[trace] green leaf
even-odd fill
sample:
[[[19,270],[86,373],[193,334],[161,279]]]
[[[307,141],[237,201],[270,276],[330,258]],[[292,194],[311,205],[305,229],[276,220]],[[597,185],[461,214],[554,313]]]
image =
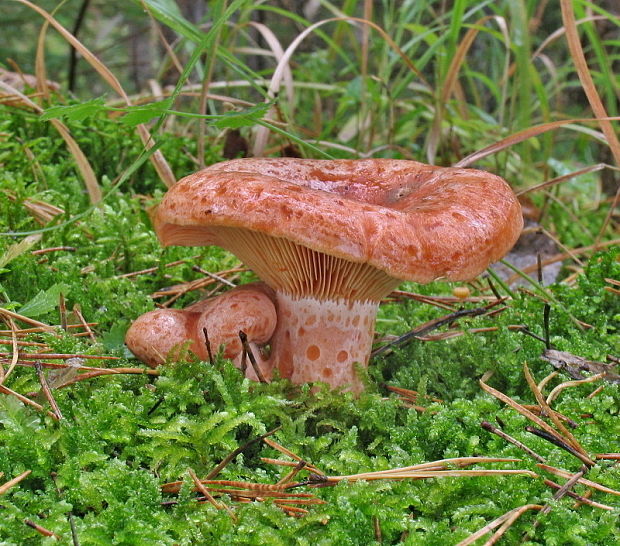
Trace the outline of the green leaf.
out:
[[[122,109],[127,113],[119,119],[123,123],[130,126],[135,126],[140,124],[149,122],[153,118],[157,117],[166,113],[172,104],[172,98],[167,98],[167,99],[143,105],[127,107],[127,108]]]
[[[72,121],[79,121],[91,116],[95,115],[102,111],[106,110],[104,99],[102,96],[79,104],[53,106],[45,110],[40,116],[40,120],[60,119],[65,118]]]
[[[213,123],[214,126],[220,128],[230,128],[234,129],[242,127],[246,127],[255,125],[257,121],[261,120],[266,114],[272,103],[261,103],[245,110],[231,112],[224,114],[215,121]]]
[[[102,342],[105,349],[109,351],[122,349],[124,346],[124,338],[129,325],[127,321],[119,321],[112,326],[109,331],[104,333],[102,336]]]
[[[32,318],[43,315],[55,309],[59,301],[60,294],[66,292],[68,287],[62,283],[58,283],[53,285],[45,291],[41,291],[28,302],[26,303],[20,308],[19,313],[25,316]]]

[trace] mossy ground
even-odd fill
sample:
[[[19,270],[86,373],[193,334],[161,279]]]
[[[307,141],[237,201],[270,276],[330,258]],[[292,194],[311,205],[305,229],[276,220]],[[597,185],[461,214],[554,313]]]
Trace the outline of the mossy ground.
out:
[[[232,504],[237,520],[207,504],[196,505],[187,472],[189,466],[201,477],[239,445],[278,426],[277,441],[330,475],[347,475],[452,457],[478,455],[522,458],[522,462],[493,466],[541,471],[522,451],[481,429],[480,421],[500,419],[506,432],[524,441],[555,466],[577,472],[580,462],[562,450],[524,431],[526,420],[481,390],[477,381],[486,370],[495,372],[489,383],[522,403],[536,403],[522,374],[526,362],[539,382],[553,370],[540,356],[545,344],[507,326],[518,324],[543,337],[543,298],[522,290],[498,316],[462,319],[466,328],[497,326],[497,331],[467,334],[445,341],[413,342],[371,363],[366,392],[360,397],[290,385],[283,380],[264,385],[247,382],[229,362],[187,362],[162,367],[160,377],[123,375],[94,378],[53,392],[64,417],[60,423],[6,395],[0,395],[0,469],[3,482],[29,469],[32,473],[0,499],[0,537],[3,544],[55,543],[23,523],[27,518],[62,536],[60,543],[71,543],[71,521],[80,544],[375,544],[454,544],[510,509],[526,504],[553,504],[534,533],[534,512],[524,515],[507,534],[507,543],[517,543],[526,531],[532,534],[529,544],[613,544],[619,542],[618,507],[610,512],[586,506],[574,507],[574,499],[552,500],[553,491],[540,480],[522,476],[448,478],[397,482],[347,483],[311,491],[327,502],[313,507],[301,518],[290,517],[271,502]],[[63,293],[68,311],[78,304],[86,320],[95,322],[96,342],[59,333],[42,338],[56,352],[116,355],[123,359],[113,366],[137,366],[122,346],[122,336],[131,319],[154,307],[149,295],[156,289],[197,278],[193,263],[213,272],[233,266],[237,260],[219,249],[159,248],[145,211],[162,193],[151,166],[145,165],[100,205],[78,221],[44,232],[36,245],[6,263],[0,275],[2,307],[16,311],[39,297],[37,320],[58,325],[58,292]],[[24,206],[25,199],[38,199],[65,209],[61,222],[89,208],[88,201],[69,154],[50,126],[26,115],[4,115],[0,116],[0,228],[1,232],[30,231],[39,227]],[[620,296],[604,289],[607,278],[620,278],[618,248],[594,255],[574,286],[559,285],[548,288],[555,299],[550,312],[550,342],[558,349],[597,361],[620,351]],[[596,387],[588,384],[563,391],[553,407],[579,424],[574,434],[590,454],[620,451],[619,385],[607,384],[597,397],[586,397]],[[106,187],[141,148],[135,137],[101,116],[71,127],[86,154],[93,159]],[[281,454],[264,444],[254,444],[224,468],[221,479],[275,483],[288,471],[262,462],[259,457],[279,458]],[[380,334],[400,334],[447,311],[406,301],[382,306],[378,323]],[[416,390],[443,399],[422,413],[406,408],[384,388],[385,383]],[[178,174],[193,168],[184,153],[192,143],[172,136],[162,138],[162,148]],[[8,380],[8,387],[24,394],[41,388],[33,368],[17,368]],[[587,477],[620,490],[620,468],[603,460]],[[187,482],[179,495],[162,495],[159,485],[176,479]],[[428,294],[450,293],[450,286],[439,284],[404,287]],[[22,238],[5,236],[0,239],[0,257]],[[66,245],[74,249],[34,255],[29,250]],[[154,273],[127,278],[120,274],[160,265]],[[615,498],[595,492],[595,501],[620,506]],[[188,262],[169,269],[162,265],[186,257]],[[178,300],[180,306],[199,296],[193,292]],[[592,326],[580,330],[572,316]],[[161,506],[167,500],[178,500],[173,506]]]

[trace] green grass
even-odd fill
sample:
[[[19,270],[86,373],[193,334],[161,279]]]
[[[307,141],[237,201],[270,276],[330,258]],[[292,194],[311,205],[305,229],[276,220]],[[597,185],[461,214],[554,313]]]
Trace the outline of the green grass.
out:
[[[617,244],[580,254],[584,267],[567,261],[557,284],[546,288],[510,286],[513,297],[500,314],[459,320],[465,334],[451,339],[411,342],[371,362],[362,397],[291,385],[280,379],[268,385],[250,383],[228,362],[185,362],[163,366],[159,376],[121,375],[92,378],[52,391],[64,419],[59,421],[5,393],[0,396],[0,486],[25,471],[32,473],[0,497],[0,541],[5,544],[55,543],[24,523],[28,519],[61,536],[59,543],[78,544],[455,544],[508,511],[527,504],[551,504],[550,513],[525,512],[508,531],[503,542],[533,544],[611,544],[618,541],[618,498],[596,491],[591,498],[615,508],[611,511],[574,503],[568,496],[556,501],[542,477],[554,479],[519,449],[480,428],[480,421],[503,422],[503,430],[530,446],[553,466],[577,473],[582,463],[569,453],[523,430],[530,422],[480,389],[478,381],[487,370],[495,372],[487,383],[523,404],[536,404],[522,371],[526,362],[538,382],[554,369],[541,358],[545,343],[510,327],[518,324],[544,338],[544,305],[550,303],[549,339],[554,348],[598,362],[620,353],[620,299],[609,279],[620,279],[620,251]],[[236,266],[236,258],[217,248],[160,248],[146,212],[167,189],[136,133],[135,123],[148,120],[158,149],[177,178],[221,159],[226,130],[237,127],[253,146],[253,128],[275,128],[262,148],[275,156],[290,143],[308,157],[406,157],[452,165],[474,152],[505,139],[505,144],[475,164],[506,177],[517,191],[607,161],[618,151],[601,143],[596,123],[576,123],[521,141],[512,136],[532,126],[558,120],[593,117],[583,93],[564,37],[545,46],[545,59],[531,55],[562,22],[560,11],[550,6],[532,28],[537,2],[458,2],[442,13],[439,2],[404,2],[398,13],[388,3],[326,2],[319,16],[360,16],[363,5],[373,4],[373,23],[367,37],[344,20],[323,24],[292,57],[293,97],[283,88],[272,96],[265,91],[277,65],[266,55],[261,64],[238,48],[255,44],[246,24],[260,9],[285,47],[312,23],[275,5],[216,1],[216,22],[207,33],[181,16],[172,2],[145,1],[153,17],[177,33],[175,52],[183,66],[167,104],[145,95],[141,108],[128,107],[109,96],[80,87],[77,101],[62,93],[38,100],[50,119],[63,119],[93,169],[105,197],[101,204],[92,205],[74,156],[51,124],[29,109],[0,104],[0,306],[50,325],[78,321],[75,306],[92,326],[94,339],[73,336],[60,329],[27,337],[59,353],[117,356],[119,361],[88,360],[89,366],[139,367],[123,345],[123,334],[135,316],[154,308],[153,291],[200,278],[192,264],[214,272]],[[523,460],[491,467],[528,469],[542,476],[488,476],[346,483],[330,488],[298,488],[325,501],[298,518],[287,515],[271,501],[242,504],[225,498],[235,515],[195,501],[187,468],[203,478],[234,449],[279,426],[275,440],[329,475],[348,475],[461,456],[515,457]],[[609,215],[612,195],[602,193],[602,172],[618,177],[611,165],[528,194],[541,214],[541,224],[571,250],[616,238],[617,218]],[[599,395],[587,397],[601,382],[566,388],[552,406],[579,424],[573,433],[589,455],[618,452],[620,392],[617,384],[606,383]],[[614,115],[618,80],[609,77],[618,48],[613,36],[600,37],[587,22],[581,33],[595,83],[610,115]],[[260,457],[287,458],[267,444],[257,442],[228,463],[219,479],[276,484],[290,469],[266,463]],[[396,336],[450,311],[407,299],[382,305],[377,322],[378,336]],[[34,368],[16,366],[4,385],[24,395],[42,388]],[[399,386],[441,399],[422,412],[407,408],[385,385]],[[620,473],[614,461],[601,460],[585,477],[620,490]],[[26,206],[36,200],[64,210],[43,229]],[[225,100],[189,96],[188,81],[201,82],[202,90],[246,101],[231,111]],[[400,288],[431,296],[449,296],[454,285],[439,282],[424,286],[406,284]],[[177,479],[185,482],[179,494],[162,494],[160,485]],[[473,295],[491,295],[486,279],[470,284]],[[183,294],[173,306],[189,305],[207,290]],[[596,8],[612,28],[618,29],[618,17]],[[546,393],[569,377],[563,372],[546,387]],[[11,353],[12,336],[4,335],[2,350]],[[583,17],[587,3],[576,2],[576,17]],[[229,79],[242,80],[228,89],[216,86]],[[48,54],[58,63],[56,36]],[[123,276],[153,266],[153,273]],[[242,273],[237,283],[252,280],[252,273]],[[266,115],[265,98],[277,112]],[[33,250],[66,247],[39,255]],[[41,394],[31,398],[49,409]],[[135,119],[119,118],[118,107]],[[145,17],[133,9],[126,17]],[[1,362],[6,373],[11,354]],[[62,292],[66,313],[58,308]]]

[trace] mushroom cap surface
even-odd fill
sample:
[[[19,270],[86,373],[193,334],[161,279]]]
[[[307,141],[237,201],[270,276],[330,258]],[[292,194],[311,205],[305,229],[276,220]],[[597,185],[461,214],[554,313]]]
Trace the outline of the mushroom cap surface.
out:
[[[154,214],[155,229],[163,245],[202,246],[215,244],[227,248],[231,229],[240,229],[288,240],[315,251],[353,262],[369,264],[394,278],[424,283],[440,278],[451,280],[468,280],[478,275],[491,263],[502,257],[515,244],[523,225],[520,205],[507,182],[493,174],[478,170],[430,166],[415,161],[384,159],[350,160],[312,160],[292,158],[249,158],[218,163],[179,180],[166,194]]]

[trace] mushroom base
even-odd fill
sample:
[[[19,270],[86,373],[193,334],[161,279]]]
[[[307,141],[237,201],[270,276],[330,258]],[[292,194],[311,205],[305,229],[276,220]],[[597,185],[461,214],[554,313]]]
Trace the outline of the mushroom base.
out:
[[[365,389],[356,373],[355,364],[367,367],[372,344],[378,302],[371,301],[320,300],[308,297],[298,298],[278,292],[276,298],[278,322],[271,342],[272,356],[269,363],[273,368],[278,370],[281,377],[287,378],[296,384],[319,381],[329,384],[332,388],[345,386],[349,390],[359,393]]]

